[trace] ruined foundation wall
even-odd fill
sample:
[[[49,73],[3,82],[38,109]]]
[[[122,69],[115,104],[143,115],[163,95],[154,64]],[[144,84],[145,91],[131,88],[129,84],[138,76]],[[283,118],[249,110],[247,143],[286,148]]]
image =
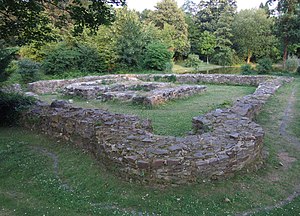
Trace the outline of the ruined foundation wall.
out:
[[[42,131],[49,135],[69,141],[93,153],[97,159],[101,161],[109,167],[117,168],[120,174],[127,179],[136,179],[142,182],[169,184],[184,184],[198,180],[225,177],[261,159],[262,153],[264,132],[261,126],[252,121],[253,117],[258,114],[264,104],[284,82],[292,81],[290,79],[258,76],[252,77],[244,76],[220,75],[183,75],[176,78],[180,82],[199,82],[198,78],[207,82],[216,76],[214,80],[230,82],[234,84],[246,84],[259,86],[253,94],[246,96],[237,102],[229,109],[219,109],[197,117],[193,118],[194,135],[183,137],[159,136],[152,133],[151,121],[141,120],[135,116],[116,114],[97,109],[91,109],[75,108],[63,103],[53,103],[52,105],[38,104],[23,115],[23,123],[29,128]],[[147,79],[153,75],[148,75]]]

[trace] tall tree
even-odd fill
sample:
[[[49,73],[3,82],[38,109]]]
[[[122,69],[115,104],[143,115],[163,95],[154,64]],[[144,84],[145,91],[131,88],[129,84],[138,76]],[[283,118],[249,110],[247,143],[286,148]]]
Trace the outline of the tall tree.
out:
[[[198,47],[200,53],[207,56],[206,57],[207,64],[209,64],[209,56],[214,53],[214,50],[217,44],[216,43],[216,36],[213,34],[207,31],[205,31],[201,34]]]
[[[234,40],[238,48],[238,50],[243,56],[247,58],[247,63],[250,63],[251,57],[254,55],[258,55],[262,56],[270,54],[272,47],[273,42],[274,44],[275,38],[272,33],[273,23],[274,25],[273,19],[269,17],[264,9],[251,9],[249,10],[243,10],[238,13],[235,17],[233,24]]]
[[[237,7],[236,0],[201,0],[198,6],[198,11],[196,14],[196,23],[200,32],[207,31],[216,35],[217,41],[216,51],[214,59],[218,59],[222,58],[226,56],[226,59],[233,59],[227,56],[229,54],[233,54],[233,51],[231,50],[233,33],[232,35],[232,24],[234,16],[236,12]],[[218,63],[224,64],[230,64],[229,60],[223,63],[218,60]]]
[[[185,1],[182,7],[181,7],[185,14],[185,22],[187,23],[188,27],[188,37],[190,44],[191,47],[190,48],[191,53],[197,53],[198,55],[198,51],[199,37],[200,33],[198,28],[196,24],[196,20],[195,16],[197,12],[198,8],[196,3],[195,3],[191,0],[185,0]]]
[[[268,3],[272,5],[272,4],[277,3],[277,7],[276,8],[275,13],[277,13],[276,28],[276,32],[278,36],[281,40],[283,45],[283,62],[285,66],[285,64],[288,56],[289,48],[289,47],[300,42],[300,1],[298,0],[269,0]]]
[[[70,0],[63,1],[53,0],[0,0],[0,38],[10,43],[24,44],[34,39],[37,40],[52,40],[48,37],[48,33],[52,31],[47,24],[51,21],[49,16],[51,11],[60,11],[56,19],[61,20],[62,25],[67,16],[74,22],[76,32],[82,32],[84,27],[86,26],[96,31],[99,25],[109,23],[114,18],[114,13],[112,5],[124,5],[126,0],[90,0],[86,1]]]
[[[118,58],[119,63],[124,64],[128,66],[138,66],[141,60],[142,52],[146,45],[145,42],[143,28],[142,24],[138,15],[135,11],[129,10],[127,7],[117,10],[116,19],[112,26],[112,30],[115,37],[113,46],[115,47],[117,55],[118,55],[117,60]]]
[[[150,15],[149,21],[154,23],[155,26],[161,29],[163,29],[168,25],[173,26],[177,34],[173,34],[172,39],[173,40],[178,42],[173,44],[176,46],[174,48],[175,53],[175,57],[179,57],[188,53],[190,49],[190,44],[188,38],[188,27],[185,21],[184,15],[183,11],[179,8],[175,0],[161,0],[163,1],[157,3],[155,7],[155,9]]]

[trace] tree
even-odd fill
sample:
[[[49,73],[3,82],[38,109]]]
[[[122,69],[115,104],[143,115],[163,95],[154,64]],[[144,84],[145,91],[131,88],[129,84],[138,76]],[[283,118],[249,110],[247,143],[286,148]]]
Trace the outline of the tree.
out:
[[[277,6],[275,11],[278,15],[276,21],[276,32],[277,36],[281,39],[283,46],[283,62],[285,66],[285,64],[288,56],[289,48],[292,46],[299,43],[300,39],[300,4],[299,0],[270,0],[267,2],[271,5],[277,2]]]
[[[245,57],[247,58],[247,63],[249,64],[252,56],[254,55],[263,56],[267,56],[271,53],[272,45],[276,39],[272,33],[272,28],[274,23],[272,18],[269,17],[264,9],[251,9],[249,10],[243,10],[238,13],[235,17],[233,24],[234,40],[239,52]]]
[[[209,55],[213,54],[214,52],[214,50],[217,44],[216,43],[216,39],[215,35],[207,31],[205,31],[201,34],[200,39],[200,41],[198,47],[200,53],[204,55],[206,55],[207,64],[209,64]]]
[[[232,36],[233,38],[232,30],[232,26],[233,18],[236,12],[237,7],[236,0],[201,0],[198,6],[198,11],[196,14],[196,25],[198,26],[199,32],[207,31],[216,35],[216,47],[213,59],[212,60],[216,63],[220,63],[223,65],[232,64],[232,62],[228,60],[233,59],[233,56],[228,56],[235,54],[231,47],[232,45]],[[224,58],[228,59],[224,62],[220,62],[220,58]]]
[[[53,40],[48,34],[52,31],[51,30],[48,25],[51,21],[49,14],[52,9],[53,12],[53,6],[58,11],[62,11],[58,15],[57,19],[60,20],[61,27],[63,27],[67,16],[72,20],[75,27],[75,32],[81,32],[85,26],[97,31],[98,26],[102,24],[107,24],[113,20],[114,12],[112,5],[124,5],[126,0],[100,0],[78,1],[77,0],[71,1],[66,0],[67,4],[62,4],[62,1],[54,0],[0,0],[0,39],[4,39],[7,43],[24,45],[32,40]]]
[[[193,15],[196,14],[197,10],[197,5],[191,0],[185,0],[183,5],[182,5],[181,9],[187,14]]]
[[[129,10],[127,7],[117,10],[116,19],[112,26],[112,30],[115,38],[113,44],[112,44],[115,48],[117,54],[117,58],[120,64],[124,64],[128,66],[134,66],[132,67],[138,66],[141,61],[142,57],[143,51],[146,45],[144,35],[143,28],[142,24],[138,15],[135,11]]]
[[[184,15],[183,11],[180,8],[179,9],[175,0],[162,0],[162,1],[158,3],[155,7],[156,8],[150,15],[149,22],[153,22],[155,26],[162,30],[166,28],[166,26],[170,29],[168,25],[173,27],[175,31],[175,34],[172,34],[172,40],[177,42],[174,45],[175,57],[179,57],[183,55],[185,55],[189,52],[190,46],[188,38],[188,27],[185,21]]]

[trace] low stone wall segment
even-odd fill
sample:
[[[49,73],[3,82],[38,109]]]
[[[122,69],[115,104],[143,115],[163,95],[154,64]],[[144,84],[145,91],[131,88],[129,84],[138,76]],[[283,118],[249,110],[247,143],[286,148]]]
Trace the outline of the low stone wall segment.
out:
[[[23,115],[23,121],[26,127],[36,130],[40,130],[49,135],[69,141],[91,152],[108,167],[116,167],[120,174],[127,179],[134,179],[144,182],[162,184],[184,184],[201,180],[223,178],[251,164],[261,160],[262,154],[264,132],[260,125],[253,122],[253,118],[258,114],[268,98],[274,94],[276,90],[286,82],[292,81],[292,79],[279,77],[255,76],[213,75],[188,74],[183,75],[176,75],[176,81],[182,83],[197,83],[201,82],[214,83],[220,83],[258,86],[253,94],[244,97],[228,109],[219,109],[208,113],[202,116],[194,117],[193,122],[194,134],[184,137],[160,136],[153,134],[151,122],[147,120],[142,120],[135,116],[120,114],[116,114],[97,109],[90,109],[76,108],[62,102],[55,102],[51,105],[41,103],[37,105]],[[40,92],[53,91],[58,89],[57,84],[52,84],[46,91],[39,89],[46,83],[30,84]],[[147,81],[157,80],[157,75],[134,75],[134,77]],[[55,81],[60,87],[65,86],[61,83],[69,84],[73,81]],[[161,75],[162,80],[166,76],[175,76],[173,75]],[[126,75],[113,75],[109,78],[116,76],[128,76]],[[98,76],[95,80],[99,80]]]

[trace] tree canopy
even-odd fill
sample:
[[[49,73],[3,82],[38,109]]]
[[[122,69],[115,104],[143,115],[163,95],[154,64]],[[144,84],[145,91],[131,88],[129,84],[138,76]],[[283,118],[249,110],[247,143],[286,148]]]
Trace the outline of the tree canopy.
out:
[[[249,64],[253,54],[260,56],[268,56],[271,51],[271,47],[275,40],[275,38],[272,33],[273,19],[269,17],[264,9],[252,9],[248,10],[243,10],[238,13],[235,17],[233,24],[234,41],[238,50],[243,56],[247,58],[247,63]]]
[[[171,29],[173,28],[172,41],[176,41],[173,48],[175,52],[175,55],[187,55],[190,49],[190,44],[188,38],[188,27],[185,21],[184,14],[182,10],[178,6],[175,0],[163,0],[156,4],[154,12],[150,13],[149,20],[151,22],[160,29],[168,28],[166,30],[172,32]]]
[[[53,40],[53,35],[50,34],[52,29],[50,25],[51,21],[51,15],[55,15],[56,24],[60,27],[65,27],[69,23],[65,21],[71,21],[74,26],[74,33],[82,32],[84,27],[88,27],[95,31],[101,24],[107,24],[113,20],[114,16],[114,11],[112,8],[113,5],[124,5],[126,0],[83,0],[85,1],[71,0],[62,1],[54,0],[0,0],[0,38],[11,44],[25,44],[33,40],[44,40],[46,41]]]

